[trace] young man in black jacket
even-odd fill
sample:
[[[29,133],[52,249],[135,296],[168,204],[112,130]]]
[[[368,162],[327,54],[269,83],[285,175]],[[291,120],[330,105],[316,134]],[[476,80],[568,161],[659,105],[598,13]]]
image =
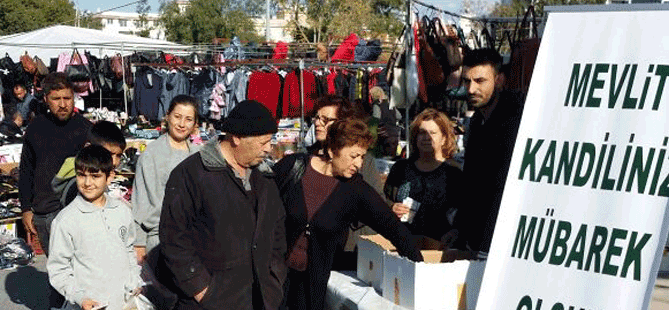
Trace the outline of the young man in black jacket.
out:
[[[502,58],[494,49],[480,49],[471,51],[465,55],[464,61],[463,84],[467,91],[469,105],[475,109],[475,113],[471,119],[468,143],[465,147],[464,178],[468,189],[467,204],[460,210],[456,220],[456,226],[460,226],[459,236],[466,239],[472,250],[488,252],[496,222],[513,150],[523,110],[524,96],[503,89],[505,78],[501,70]]]
[[[263,160],[269,155],[271,137],[277,130],[277,124],[268,109],[256,101],[243,101],[232,110],[221,126],[225,136],[211,141],[197,153],[190,156],[174,168],[167,183],[159,227],[159,235],[165,265],[170,272],[179,298],[175,309],[278,309],[283,297],[283,285],[287,272],[285,261],[286,246],[285,231],[285,212],[271,169]]]

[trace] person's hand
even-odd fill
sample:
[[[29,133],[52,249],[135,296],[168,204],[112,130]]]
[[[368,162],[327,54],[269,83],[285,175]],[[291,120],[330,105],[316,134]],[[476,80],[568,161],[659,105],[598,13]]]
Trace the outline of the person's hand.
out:
[[[137,263],[138,265],[142,265],[146,258],[146,246],[134,246],[135,254],[136,252]]]
[[[194,298],[198,303],[202,300],[208,289],[208,287],[207,287],[204,289],[199,293],[194,296]]]
[[[99,305],[99,303],[98,302],[88,298],[86,298],[82,300],[81,304],[81,308],[84,310],[90,310]]]
[[[26,231],[33,234],[33,235],[37,235],[37,232],[34,226],[33,221],[33,212],[31,211],[24,211],[22,214],[22,221]]]
[[[405,214],[409,213],[410,209],[407,205],[400,203],[394,203],[392,206],[392,211],[396,214],[398,218],[400,218]]]

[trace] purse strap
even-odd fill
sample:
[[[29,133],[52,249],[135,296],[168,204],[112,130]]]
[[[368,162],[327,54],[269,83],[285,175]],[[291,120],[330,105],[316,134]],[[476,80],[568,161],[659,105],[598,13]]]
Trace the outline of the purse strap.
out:
[[[530,5],[526,11],[520,23],[518,19],[515,28],[513,42],[517,42],[521,40],[520,36],[524,26],[528,24],[530,28],[531,34],[535,38],[539,37],[538,36],[537,23],[535,11],[533,5]],[[532,15],[532,19],[530,21],[529,19]]]
[[[83,61],[77,49],[75,47],[71,55],[70,62],[69,60],[69,65],[79,65],[83,64]],[[78,59],[78,64],[77,62]]]

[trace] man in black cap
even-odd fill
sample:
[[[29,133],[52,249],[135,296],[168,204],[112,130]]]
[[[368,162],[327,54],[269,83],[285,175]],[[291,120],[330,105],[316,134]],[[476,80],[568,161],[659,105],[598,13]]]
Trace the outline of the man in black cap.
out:
[[[285,211],[270,168],[264,161],[270,151],[272,134],[277,133],[277,123],[268,109],[258,102],[249,100],[239,103],[222,123],[221,128],[225,135],[207,144],[197,153],[184,160],[173,170],[167,183],[159,229],[159,236],[162,247],[165,265],[170,272],[179,296],[176,309],[278,309],[283,296],[283,285],[287,271],[285,264],[286,243],[284,222]]]

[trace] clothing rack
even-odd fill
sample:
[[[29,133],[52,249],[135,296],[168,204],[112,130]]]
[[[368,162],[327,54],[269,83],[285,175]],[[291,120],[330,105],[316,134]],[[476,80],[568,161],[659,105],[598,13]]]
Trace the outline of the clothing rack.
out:
[[[202,68],[206,67],[210,68],[225,67],[240,67],[244,66],[253,67],[273,66],[274,67],[291,67],[299,69],[299,81],[301,113],[300,122],[299,138],[297,146],[299,150],[304,150],[304,137],[306,132],[305,119],[305,102],[303,70],[310,70],[316,67],[321,68],[331,68],[356,69],[379,68],[386,67],[387,62],[371,61],[347,62],[329,62],[307,61],[301,59],[297,61],[293,60],[276,60],[254,59],[252,60],[233,60],[222,63],[187,63],[177,64],[155,63],[130,63],[131,66],[138,67],[169,68]]]
[[[287,67],[296,67],[300,66],[301,61],[273,60],[233,60],[220,63],[187,63],[177,64],[155,63],[131,63],[131,66],[137,66],[135,67],[145,66],[161,68],[186,68],[209,67],[225,67],[248,66],[264,66]],[[307,67],[331,67],[344,68],[361,69],[373,67],[385,67],[387,62],[329,62],[307,61],[303,61],[303,65]]]

